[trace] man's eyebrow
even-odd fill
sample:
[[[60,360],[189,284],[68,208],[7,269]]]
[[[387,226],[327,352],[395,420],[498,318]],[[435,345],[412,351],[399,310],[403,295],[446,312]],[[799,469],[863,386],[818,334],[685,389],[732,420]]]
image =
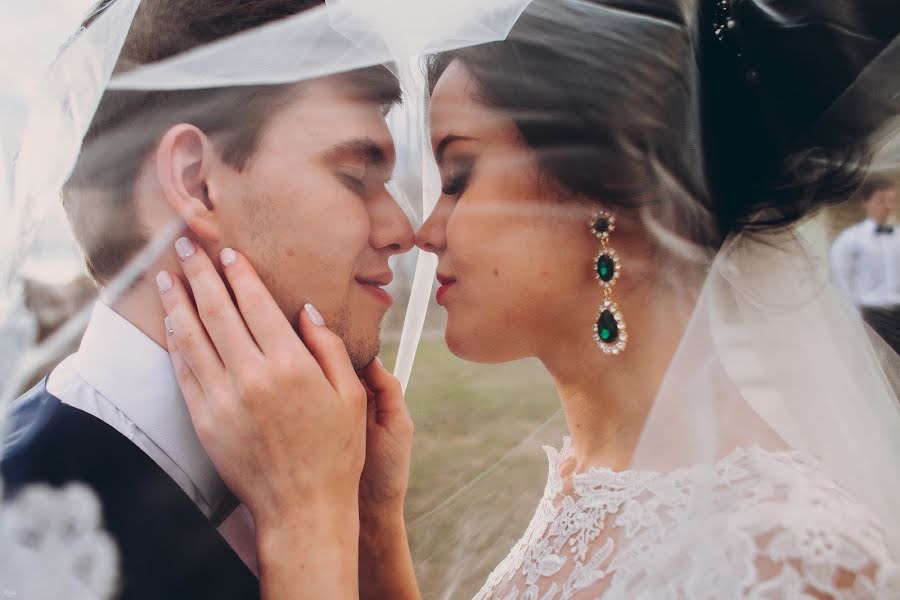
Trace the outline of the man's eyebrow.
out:
[[[325,154],[325,159],[332,162],[350,158],[356,158],[383,168],[388,166],[388,156],[385,150],[371,138],[356,138],[339,143],[328,150]]]
[[[451,134],[447,134],[437,145],[435,151],[435,157],[436,161],[439,165],[443,163],[445,150],[448,145],[456,141],[473,139],[474,138]]]

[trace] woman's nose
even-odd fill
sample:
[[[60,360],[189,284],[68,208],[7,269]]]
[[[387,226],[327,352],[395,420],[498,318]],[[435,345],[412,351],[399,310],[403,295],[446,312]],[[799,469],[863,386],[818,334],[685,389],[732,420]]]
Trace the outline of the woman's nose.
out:
[[[449,209],[443,201],[439,201],[428,218],[415,235],[415,245],[421,249],[436,254],[443,250],[446,246],[446,223],[450,213]]]

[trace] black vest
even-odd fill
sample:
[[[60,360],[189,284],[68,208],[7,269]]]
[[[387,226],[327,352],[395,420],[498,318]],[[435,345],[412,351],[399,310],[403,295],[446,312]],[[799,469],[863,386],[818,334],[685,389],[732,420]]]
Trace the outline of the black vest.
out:
[[[92,487],[102,502],[104,527],[117,543],[120,557],[120,581],[118,598],[126,600],[242,600],[259,598],[259,582],[196,505],[166,473],[141,450],[109,425],[89,414],[65,404],[46,391],[46,379],[13,403],[6,424],[7,430],[0,467],[7,497],[13,497],[26,485],[40,482],[59,487],[70,482],[82,482]]]

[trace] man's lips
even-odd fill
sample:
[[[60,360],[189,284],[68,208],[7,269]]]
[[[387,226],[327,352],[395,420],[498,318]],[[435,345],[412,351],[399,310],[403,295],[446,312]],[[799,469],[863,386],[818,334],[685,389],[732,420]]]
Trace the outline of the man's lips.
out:
[[[391,282],[393,277],[392,273],[385,274],[369,277],[357,277],[356,280],[360,285],[374,296],[389,306],[393,303],[393,298],[383,287],[387,285]]]

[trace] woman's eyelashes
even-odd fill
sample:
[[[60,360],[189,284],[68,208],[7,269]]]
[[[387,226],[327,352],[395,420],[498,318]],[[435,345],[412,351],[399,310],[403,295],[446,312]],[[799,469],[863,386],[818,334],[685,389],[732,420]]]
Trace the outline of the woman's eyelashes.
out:
[[[449,170],[446,180],[442,181],[442,194],[450,196],[458,196],[462,194],[468,184],[472,174],[474,163],[471,161],[454,165]]]

